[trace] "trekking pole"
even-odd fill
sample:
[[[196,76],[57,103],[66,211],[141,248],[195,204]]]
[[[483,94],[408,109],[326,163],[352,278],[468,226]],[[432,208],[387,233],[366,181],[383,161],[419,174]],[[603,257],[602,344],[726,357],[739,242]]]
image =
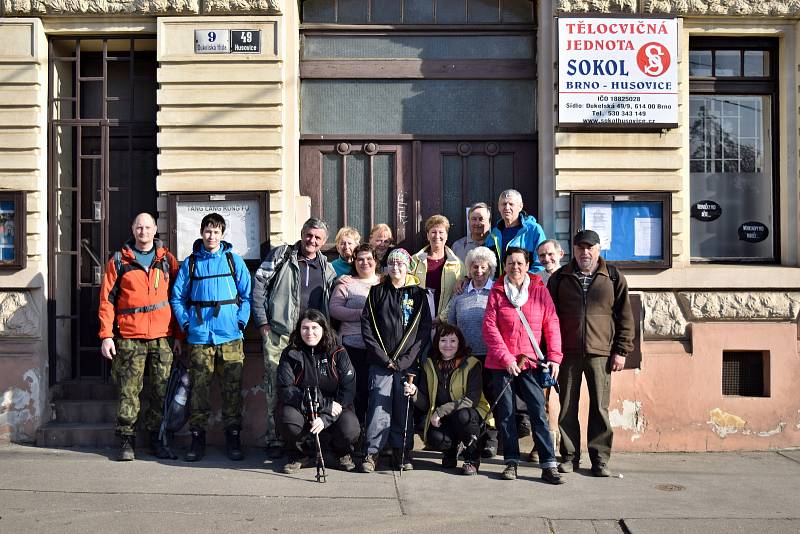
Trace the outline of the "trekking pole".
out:
[[[403,437],[402,448],[400,471],[400,476],[402,476],[403,468],[405,457],[407,434],[408,423],[411,403],[411,396],[407,396],[407,404],[405,418]],[[416,375],[414,373],[408,372],[406,375],[406,384],[413,384],[414,379]]]
[[[316,456],[316,481],[319,483],[326,483],[326,472],[324,462],[324,458],[318,433],[315,434]],[[318,390],[314,388],[314,392],[312,397],[312,388],[310,387],[306,389],[309,406],[309,415],[310,421],[314,421],[318,416],[318,409],[319,405]]]
[[[479,426],[480,431],[478,435],[474,434],[470,436],[470,440],[466,447],[467,449],[474,444],[486,431],[486,424],[488,420],[492,415],[494,410],[502,397],[512,383],[514,377],[511,377],[499,393],[490,407],[487,413],[483,418]],[[521,366],[526,358],[526,355],[520,354],[517,359],[517,365]]]

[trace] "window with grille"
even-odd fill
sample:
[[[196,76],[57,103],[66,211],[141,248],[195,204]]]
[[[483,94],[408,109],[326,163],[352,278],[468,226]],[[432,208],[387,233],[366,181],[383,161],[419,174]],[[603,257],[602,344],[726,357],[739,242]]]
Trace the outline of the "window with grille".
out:
[[[724,351],[722,366],[722,395],[735,396],[764,397],[768,395],[765,379],[766,355],[763,351]]]
[[[775,40],[735,40],[700,38],[690,40],[689,68],[690,78],[690,199],[692,204],[691,237],[691,261],[754,262],[774,262],[779,257],[777,249],[779,229],[777,189],[777,165],[778,143],[776,127],[777,79],[775,72],[777,49]]]

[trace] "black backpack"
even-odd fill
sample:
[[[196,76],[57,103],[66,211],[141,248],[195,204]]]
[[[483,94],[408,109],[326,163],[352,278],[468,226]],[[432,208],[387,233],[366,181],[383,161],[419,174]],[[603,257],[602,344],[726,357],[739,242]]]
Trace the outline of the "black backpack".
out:
[[[191,394],[192,386],[186,366],[179,360],[174,360],[168,380],[163,409],[163,418],[159,433],[159,439],[165,448],[171,452],[169,444],[173,434],[181,429],[188,421],[191,411]],[[172,454],[176,459],[178,455]]]

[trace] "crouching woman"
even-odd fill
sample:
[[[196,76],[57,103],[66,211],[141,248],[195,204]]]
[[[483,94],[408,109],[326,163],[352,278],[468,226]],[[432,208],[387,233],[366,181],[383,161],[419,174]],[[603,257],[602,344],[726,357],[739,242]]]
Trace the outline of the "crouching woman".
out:
[[[429,447],[443,452],[442,465],[446,468],[456,467],[460,443],[465,445],[464,462],[461,472],[465,475],[476,475],[480,465],[479,440],[481,421],[489,411],[489,406],[482,393],[482,366],[479,360],[469,355],[463,334],[458,327],[443,322],[436,332],[430,357],[423,366],[424,373],[418,387],[414,384],[405,384],[405,394],[412,396],[416,407],[426,414],[423,436],[424,441]]]
[[[313,435],[320,434],[322,442],[328,443],[339,460],[339,468],[349,471],[355,468],[351,453],[360,433],[360,426],[352,407],[356,388],[355,373],[347,353],[337,342],[335,334],[324,315],[315,309],[310,309],[302,313],[289,339],[289,344],[281,355],[277,371],[278,403],[275,416],[277,428],[286,444],[289,459],[284,468],[285,473],[290,474],[312,464],[311,458],[315,455]],[[317,417],[312,419],[310,415],[313,402],[318,402]]]

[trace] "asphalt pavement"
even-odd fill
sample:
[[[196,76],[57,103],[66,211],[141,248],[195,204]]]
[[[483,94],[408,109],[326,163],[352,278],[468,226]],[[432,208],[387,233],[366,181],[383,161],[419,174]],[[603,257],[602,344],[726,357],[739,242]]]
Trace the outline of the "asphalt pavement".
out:
[[[121,463],[112,460],[116,450],[47,449],[21,445],[0,445],[0,533],[169,533],[330,532],[497,533],[502,532],[562,534],[800,533],[800,450],[724,453],[618,453],[611,459],[612,478],[593,478],[587,467],[566,476],[567,483],[557,487],[542,483],[537,465],[521,463],[518,481],[500,480],[503,462],[499,457],[482,463],[480,475],[469,477],[441,469],[439,453],[417,451],[414,471],[401,474],[382,468],[374,474],[348,473],[329,468],[327,484],[316,483],[313,466],[291,476],[281,473],[282,462],[266,460],[263,450],[249,448],[244,462],[228,462],[222,451],[212,448],[203,461],[191,464],[180,460],[159,460],[137,451],[137,461]]]

